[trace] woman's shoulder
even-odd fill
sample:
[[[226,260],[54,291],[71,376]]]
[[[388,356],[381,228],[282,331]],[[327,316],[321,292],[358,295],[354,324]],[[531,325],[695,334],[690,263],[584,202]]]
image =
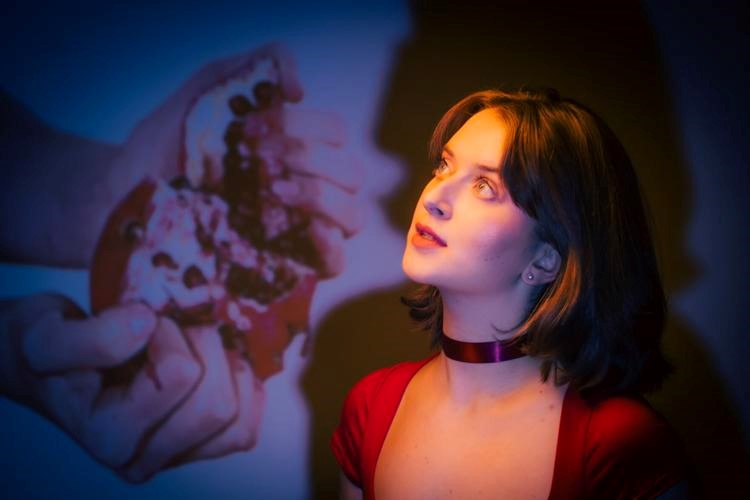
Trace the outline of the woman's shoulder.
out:
[[[419,361],[409,361],[379,369],[366,375],[356,382],[345,399],[339,424],[332,435],[331,448],[343,471],[353,484],[362,487],[363,467],[363,452],[366,464],[367,453],[362,451],[366,435],[373,439],[373,424],[383,424],[390,418],[397,408],[399,400],[412,376],[432,358]]]
[[[654,410],[644,398],[637,396],[614,396],[586,403],[588,418],[583,448],[587,481],[591,492],[597,495],[621,490],[626,483],[634,495],[657,495],[686,477],[688,464],[682,444],[677,434],[664,417]]]
[[[355,405],[360,406],[379,396],[383,391],[396,390],[404,390],[409,381],[417,371],[429,361],[433,356],[417,361],[406,361],[378,369],[366,375],[357,381],[349,392],[346,399],[347,405]]]
[[[671,446],[680,444],[676,434],[665,418],[656,411],[651,406],[644,398],[637,396],[613,396],[588,403],[590,414],[588,426],[588,441],[602,450],[617,451],[623,452],[628,449],[641,450],[645,447],[650,448],[658,444]]]

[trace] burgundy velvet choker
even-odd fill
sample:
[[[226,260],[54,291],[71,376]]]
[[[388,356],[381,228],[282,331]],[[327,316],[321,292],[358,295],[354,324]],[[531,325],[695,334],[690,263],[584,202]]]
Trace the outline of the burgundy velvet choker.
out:
[[[523,342],[494,341],[484,342],[465,342],[456,340],[449,337],[442,333],[440,339],[443,351],[448,358],[461,362],[472,363],[491,363],[512,360],[526,355],[521,349]]]

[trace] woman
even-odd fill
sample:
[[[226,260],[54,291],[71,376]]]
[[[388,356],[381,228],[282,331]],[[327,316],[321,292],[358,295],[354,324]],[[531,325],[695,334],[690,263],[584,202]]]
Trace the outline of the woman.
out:
[[[621,144],[600,118],[573,100],[561,99],[555,91],[483,91],[466,97],[447,112],[436,127],[429,150],[436,168],[416,207],[403,258],[403,269],[412,280],[426,285],[405,301],[412,317],[433,334],[442,351],[426,360],[401,364],[372,373],[356,384],[347,398],[340,423],[331,444],[343,471],[343,496],[350,498],[647,498],[684,493],[685,461],[674,433],[638,394],[657,388],[670,370],[659,348],[666,307],[648,223],[634,170]]]

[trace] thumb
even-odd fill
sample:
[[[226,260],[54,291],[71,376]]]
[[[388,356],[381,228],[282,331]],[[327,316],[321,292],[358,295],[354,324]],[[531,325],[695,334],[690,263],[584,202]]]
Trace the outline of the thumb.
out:
[[[102,368],[115,366],[124,362],[141,350],[149,340],[156,326],[156,317],[152,310],[143,304],[134,303],[114,307],[103,311],[99,315],[83,319],[67,319],[60,310],[46,312],[38,317],[22,335],[22,352],[31,369],[37,372],[55,372],[75,369]]]

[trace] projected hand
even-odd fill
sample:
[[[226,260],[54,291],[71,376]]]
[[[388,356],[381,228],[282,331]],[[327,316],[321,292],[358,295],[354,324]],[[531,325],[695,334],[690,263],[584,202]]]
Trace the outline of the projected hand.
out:
[[[285,154],[285,160],[293,173],[288,179],[275,181],[273,188],[286,204],[305,208],[320,215],[313,223],[313,236],[320,255],[326,260],[321,278],[333,277],[343,270],[343,239],[348,238],[360,231],[363,225],[363,204],[358,195],[364,179],[364,172],[357,159],[345,151],[344,124],[335,113],[293,109],[285,111],[285,123],[287,133],[298,140],[297,146]]]
[[[120,472],[128,481],[141,482],[165,468],[188,462],[216,457],[251,449],[255,444],[265,399],[263,379],[280,369],[271,359],[281,355],[289,342],[288,325],[307,323],[306,291],[298,290],[280,304],[274,303],[266,314],[253,316],[253,330],[244,334],[246,352],[251,352],[252,364],[238,350],[225,348],[215,325],[184,328],[184,332],[205,371],[196,389],[153,434],[134,461]],[[361,185],[362,175],[357,163],[343,151],[344,138],[343,125],[338,117],[330,113],[284,109],[283,121],[285,134],[295,139],[293,148],[286,143],[282,155],[292,174],[274,185],[274,190],[287,205],[303,208],[319,215],[313,226],[315,242],[321,255],[325,257],[324,277],[334,276],[343,269],[342,240],[356,233],[361,227],[360,205],[355,196]],[[274,147],[265,143],[262,147]]]
[[[250,52],[209,63],[193,75],[159,106],[136,125],[122,145],[110,145],[57,130],[44,123],[30,110],[11,96],[0,90],[0,103],[4,109],[3,122],[5,126],[0,138],[0,146],[5,153],[5,162],[11,167],[0,189],[0,259],[44,265],[85,268],[89,266],[96,244],[108,215],[117,203],[146,176],[168,180],[181,173],[182,135],[186,116],[195,100],[209,89],[250,68],[260,60],[272,60],[278,69],[280,90],[285,101],[294,102],[301,100],[302,94],[292,57],[280,45],[271,44]]]
[[[70,301],[58,295],[37,295],[10,302],[4,302],[0,308],[0,348],[2,355],[0,390],[3,395],[26,405],[55,422],[95,458],[107,466],[115,468],[127,464],[149,432],[155,428],[183,402],[199,381],[202,369],[180,332],[170,320],[157,318],[146,306],[135,304],[112,308],[95,317],[87,317]],[[148,363],[127,387],[104,388],[101,369],[116,366],[145,348],[148,354]]]
[[[194,74],[152,112],[137,124],[125,143],[112,171],[112,177],[110,181],[113,185],[124,181],[124,185],[116,188],[117,196],[111,203],[115,203],[147,175],[168,180],[182,173],[184,126],[187,115],[196,100],[212,88],[251,69],[261,61],[271,60],[278,70],[282,100],[289,102],[297,102],[302,98],[303,92],[298,80],[294,61],[290,54],[279,44],[270,44],[250,52],[208,63]]]
[[[194,164],[203,169],[211,152],[201,150],[202,143],[216,137],[225,136],[226,122],[212,122],[193,108],[202,97],[210,93],[217,99],[216,88],[231,87],[234,82],[260,71],[265,63],[272,61],[274,75],[278,80],[282,102],[294,103],[302,98],[302,87],[298,80],[294,59],[280,45],[272,44],[246,54],[210,63],[200,70],[157,109],[137,125],[115,162],[110,182],[121,197],[146,176],[170,180],[179,175],[192,175],[193,187],[201,187],[210,191],[213,187],[201,186],[201,181],[214,176],[217,183],[223,175],[220,158],[213,158],[213,172],[195,172]],[[273,188],[286,204],[304,208],[322,216],[313,223],[313,238],[320,254],[326,260],[321,278],[332,277],[341,271],[343,262],[341,241],[362,229],[362,208],[356,197],[364,177],[358,161],[345,151],[344,123],[335,113],[306,110],[285,106],[279,108],[281,112],[279,127],[284,135],[269,134],[262,137],[247,124],[243,134],[253,135],[258,149],[262,154],[282,161],[292,174],[284,181],[277,181]],[[227,103],[210,102],[210,114],[228,113]],[[263,120],[274,121],[272,114],[269,118],[259,118],[264,127]],[[194,127],[200,130],[195,138],[191,133]],[[224,138],[218,146],[225,153]]]
[[[210,328],[188,328],[183,335],[170,319],[155,317],[146,306],[136,304],[112,308],[88,319],[73,303],[58,295],[39,295],[1,304],[0,310],[2,368],[0,380],[0,394],[27,405],[56,423],[95,458],[130,482],[141,482],[170,465],[214,457],[252,448],[255,444],[264,396],[262,385],[255,379],[247,362],[222,347],[220,336]],[[107,386],[106,369],[119,365],[144,349],[147,361],[129,385]]]
[[[254,375],[247,361],[234,351],[224,349],[220,337],[213,327],[185,328],[185,334],[203,370],[200,380],[195,388],[188,396],[149,437],[140,451],[128,465],[118,469],[118,473],[129,482],[142,482],[164,469],[184,463],[213,458],[240,451],[247,451],[255,446],[265,398],[263,385]]]
[[[171,466],[253,448],[256,439],[264,401],[263,385],[259,380],[281,369],[275,363],[263,365],[257,358],[253,366],[245,356],[224,347],[216,325],[182,327],[141,304],[104,305],[95,316],[87,317],[66,298],[53,295],[39,295],[0,304],[0,393],[26,405],[55,422],[95,458],[128,480],[138,483]],[[77,151],[72,155],[80,167],[60,178],[56,153],[50,152],[48,162],[38,161],[23,182],[34,188],[12,200],[22,214],[32,214],[35,232],[6,230],[15,239],[2,242],[0,250],[13,259],[45,265],[88,266],[106,220],[115,205],[146,176],[169,180],[183,173],[183,124],[196,98],[264,58],[276,61],[284,100],[295,103],[303,96],[290,56],[274,44],[251,53],[211,63],[196,73],[159,107],[136,126],[125,143],[104,154]],[[357,161],[344,151],[344,125],[333,113],[284,108],[281,118],[284,134],[293,140],[284,144],[279,153],[289,172],[271,186],[283,204],[315,213],[308,231],[322,263],[316,270],[318,278],[330,278],[343,271],[343,240],[362,229],[361,203],[356,199],[364,177]],[[306,324],[308,302],[314,286],[283,300],[270,313],[257,317],[252,334],[247,334],[247,348],[262,358],[276,359],[288,345],[291,323]],[[114,369],[125,364],[138,368],[125,384],[109,384]],[[36,207],[59,206],[60,210],[25,210],[23,203]],[[93,143],[75,140],[65,147],[73,150]]]

